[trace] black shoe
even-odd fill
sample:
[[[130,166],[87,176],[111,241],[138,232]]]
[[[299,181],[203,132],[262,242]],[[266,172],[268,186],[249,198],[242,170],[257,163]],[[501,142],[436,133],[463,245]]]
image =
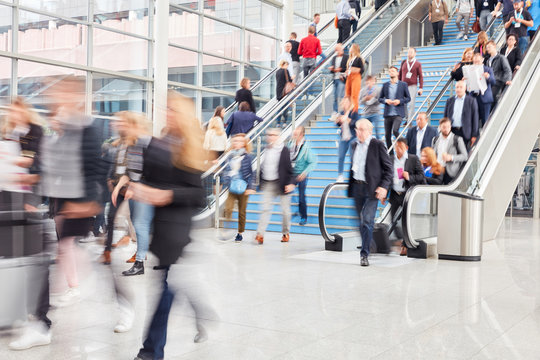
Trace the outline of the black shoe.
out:
[[[155,265],[157,266],[153,266],[153,270],[163,270],[168,269],[169,266],[167,265]]]
[[[235,238],[235,241],[238,242],[242,241],[243,240],[243,236],[239,233],[238,232]]]
[[[369,266],[369,262],[367,256],[362,256],[361,259],[360,265],[363,266]]]
[[[300,226],[304,226],[307,222],[307,219],[304,219],[304,218],[300,220],[299,224]]]
[[[135,262],[132,267],[128,270],[122,272],[123,275],[125,276],[129,276],[140,275],[144,274],[144,263],[141,261],[135,261]]]

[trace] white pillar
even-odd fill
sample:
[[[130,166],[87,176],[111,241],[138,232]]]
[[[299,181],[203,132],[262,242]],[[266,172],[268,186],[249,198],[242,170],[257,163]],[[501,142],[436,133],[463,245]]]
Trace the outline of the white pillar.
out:
[[[169,4],[169,0],[155,0],[154,43],[154,73],[153,106],[153,134],[159,136],[166,123],[167,93],[168,83],[168,32]]]
[[[289,36],[293,29],[293,22],[294,4],[294,0],[283,0],[282,17],[282,41],[285,42],[289,40]]]

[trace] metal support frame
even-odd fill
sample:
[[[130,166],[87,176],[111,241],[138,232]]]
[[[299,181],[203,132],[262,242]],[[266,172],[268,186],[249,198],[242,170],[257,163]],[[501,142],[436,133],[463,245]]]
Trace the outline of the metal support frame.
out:
[[[411,28],[411,18],[408,18],[407,21],[407,48],[411,47],[410,46],[410,42]]]
[[[166,123],[167,94],[168,80],[168,31],[169,9],[169,0],[155,0],[155,16],[157,21],[155,21],[154,67],[153,111],[153,131],[154,135],[159,135]]]
[[[533,202],[533,218],[537,219],[540,218],[540,168],[539,170],[540,164],[540,156],[537,154],[535,170],[534,171],[534,179]],[[537,148],[540,143],[540,136],[537,142],[536,146]]]
[[[321,112],[323,115],[326,114],[326,104],[325,106],[326,98],[326,77],[323,76],[322,83],[322,90],[321,97],[322,95],[321,108]],[[293,128],[294,130],[294,127]]]
[[[293,131],[295,129],[295,125],[297,114],[297,106],[295,101],[292,105],[292,119],[291,121]]]
[[[388,63],[389,65],[392,64],[392,42],[393,36],[392,34],[387,38],[389,39],[388,42]]]
[[[215,199],[216,209],[214,217],[215,217],[215,229],[219,228],[219,217],[220,211],[219,213],[220,205],[220,188],[221,186],[220,181],[220,177],[219,175],[215,177],[215,186],[216,186],[215,190],[216,194],[215,195]]]

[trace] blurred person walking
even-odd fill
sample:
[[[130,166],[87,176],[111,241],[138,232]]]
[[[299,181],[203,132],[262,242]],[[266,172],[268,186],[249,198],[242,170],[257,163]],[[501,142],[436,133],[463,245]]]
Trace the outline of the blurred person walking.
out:
[[[416,49],[411,46],[408,50],[408,54],[407,59],[402,62],[400,68],[398,77],[400,81],[407,83],[409,92],[411,99],[408,105],[408,114],[407,119],[412,119],[415,113],[416,95],[421,96],[423,92],[423,78],[422,65],[416,58]]]
[[[298,53],[299,45],[301,44],[295,39],[297,39],[297,35],[295,32],[291,32],[290,37],[288,41],[291,45],[291,50],[290,52],[292,60],[292,74],[296,82],[299,83],[301,74],[300,67],[300,57]]]
[[[152,138],[144,158],[143,173],[144,183],[131,183],[126,194],[127,198],[147,203],[155,207],[155,215],[153,221],[154,234],[150,249],[158,259],[159,263],[157,269],[161,269],[161,278],[162,292],[141,348],[136,359],[145,360],[163,359],[167,336],[167,325],[172,303],[181,285],[176,286],[172,280],[179,272],[174,270],[180,265],[176,263],[183,256],[185,247],[191,242],[190,233],[192,226],[192,218],[199,208],[203,207],[205,193],[201,183],[201,175],[206,168],[207,159],[202,147],[203,133],[195,116],[195,105],[191,100],[171,90],[168,95],[166,136],[162,139]],[[204,313],[208,308],[204,300],[196,301],[187,293],[188,289],[182,288],[184,293],[188,298],[188,302],[195,312],[197,333],[193,341],[200,342],[207,339],[206,329],[202,324],[208,313]]]
[[[376,78],[370,74],[366,78],[366,86],[361,89],[360,96],[360,104],[364,105],[363,110],[361,117],[369,120],[373,124],[374,128],[374,132],[375,138],[380,139],[381,135],[383,135],[379,133],[379,123],[382,118],[381,113],[381,104],[379,103],[379,99],[381,87],[376,85]]]
[[[435,45],[441,45],[443,37],[443,30],[444,26],[448,21],[449,13],[447,5],[444,0],[432,0],[429,4],[429,20],[432,24],[435,41]]]
[[[335,53],[336,55],[333,61],[333,65],[329,67],[329,71],[335,75],[333,80],[334,86],[334,95],[333,112],[337,113],[339,109],[339,104],[344,95],[345,90],[346,72],[347,67],[348,57],[344,52],[342,44],[338,43],[335,47]]]
[[[350,13],[351,7],[348,0],[342,0],[337,4],[336,11],[336,16],[338,20],[338,36],[337,43],[343,43],[347,40],[350,35],[351,27],[351,15]]]
[[[347,64],[347,75],[345,87],[345,96],[350,98],[352,103],[354,107],[354,112],[358,112],[359,104],[359,99],[362,81],[362,76],[365,70],[364,60],[361,56],[359,44],[354,43],[351,47],[349,52],[349,56]]]
[[[227,135],[224,128],[223,121],[218,117],[214,117],[209,120],[208,128],[206,132],[203,146],[206,150],[210,151],[213,159],[219,158],[225,151],[227,144]]]
[[[356,139],[355,124],[358,119],[358,114],[354,110],[354,106],[349,97],[344,97],[341,101],[340,105],[341,109],[340,113],[335,117],[334,122],[339,128],[338,162],[338,176],[336,182],[344,182],[344,178],[343,173],[346,154],[350,151],[350,145]]]

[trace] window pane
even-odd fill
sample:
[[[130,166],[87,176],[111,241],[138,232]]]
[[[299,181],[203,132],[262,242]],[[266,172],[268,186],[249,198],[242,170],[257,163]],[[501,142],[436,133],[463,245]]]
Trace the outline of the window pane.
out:
[[[203,58],[203,86],[211,88],[230,91],[234,93],[238,86],[239,63],[215,57],[205,55]]]
[[[212,116],[217,106],[222,106],[227,107],[234,102],[234,96],[230,96],[212,93],[202,91],[202,116],[203,122],[208,121]]]
[[[5,51],[11,51],[12,47],[12,38],[11,34],[12,30],[12,8],[5,6],[0,6],[0,50]]]
[[[308,18],[311,18],[313,14],[311,14],[310,9],[312,8],[311,4],[311,0],[294,0],[294,12]]]
[[[203,47],[204,51],[216,53],[223,56],[234,58],[239,58],[240,54],[240,28],[234,27],[224,23],[218,22],[204,17],[203,42]]]
[[[311,22],[303,18],[298,16],[294,16],[293,25],[293,31],[297,33],[297,40],[299,43],[303,37],[307,36],[308,27]]]
[[[172,5],[177,5],[194,10],[198,10],[198,6],[199,2],[196,0],[170,0],[169,4],[170,3]]]
[[[110,70],[124,72],[146,76],[148,64],[148,41],[142,39],[136,38],[121,34],[94,28],[93,66]]]
[[[86,72],[67,68],[20,60],[18,63],[18,83],[17,94],[24,97],[35,106],[39,108],[48,108],[51,104],[56,102],[55,97],[51,97],[51,93],[47,91],[67,76],[71,75],[76,76],[83,80],[86,80]]]
[[[171,81],[186,83],[187,84],[196,85],[197,75],[197,58],[198,54],[196,52],[169,46],[168,51],[168,79]]]
[[[88,17],[88,0],[80,0],[58,1],[27,0],[19,0],[20,5],[56,14],[60,16],[73,18],[86,21]]]
[[[263,81],[258,87],[252,90],[253,94],[260,97],[271,99],[275,96],[275,75],[273,75]],[[262,78],[266,75],[272,71],[265,69],[253,66],[245,66],[244,73],[246,77],[250,78],[252,87]],[[256,107],[259,108],[259,106]]]
[[[170,7],[169,26],[169,42],[198,50],[198,43],[199,15],[172,7]]]
[[[43,15],[25,11],[19,11],[19,34],[18,45],[20,53],[50,59],[85,65],[87,64],[87,26]]]
[[[276,30],[278,14],[277,8],[267,4],[263,3],[259,0],[247,0],[246,5],[246,17],[245,21],[246,27],[258,30],[272,36],[276,36]]]
[[[252,32],[246,31],[245,33],[246,38],[245,57],[248,62],[259,65],[272,68],[276,66],[276,47],[277,43],[276,40]]]
[[[93,0],[94,8],[94,22],[116,29],[145,36],[147,36],[149,27],[148,22],[148,0]]]
[[[10,102],[11,96],[11,70],[12,62],[10,58],[0,57],[0,104],[5,104]]]
[[[127,110],[134,111],[142,113],[146,112],[146,82],[114,77],[107,75],[95,73],[93,77],[93,82],[92,86],[93,92],[93,105],[94,111],[102,115],[112,115],[117,112]]]
[[[204,12],[215,17],[232,22],[239,24],[241,24],[241,0],[204,0]]]
[[[189,98],[195,102],[196,102],[196,91],[192,89],[189,89],[177,86],[170,85],[169,88],[170,89],[176,91],[181,94]]]

